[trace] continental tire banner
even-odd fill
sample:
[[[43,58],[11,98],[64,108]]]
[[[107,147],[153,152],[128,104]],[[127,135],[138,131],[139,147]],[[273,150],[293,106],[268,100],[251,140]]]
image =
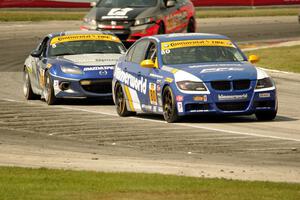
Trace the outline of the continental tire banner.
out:
[[[0,0],[0,8],[11,7],[43,7],[66,8],[85,8],[90,7],[90,2],[94,1],[96,0]],[[191,0],[194,4],[196,6],[252,6],[275,5],[287,5],[300,4],[300,0],[230,0],[232,1],[224,0]]]

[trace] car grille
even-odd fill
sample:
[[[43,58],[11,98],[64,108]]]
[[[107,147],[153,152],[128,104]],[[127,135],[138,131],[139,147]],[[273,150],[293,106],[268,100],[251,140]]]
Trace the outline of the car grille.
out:
[[[92,82],[88,85],[83,85],[81,84],[82,87],[85,91],[93,93],[102,94],[112,93],[112,79],[101,79],[97,80],[84,80],[86,81],[90,81]]]
[[[247,102],[237,102],[231,103],[233,102],[220,103],[216,103],[217,108],[224,111],[241,111],[246,110],[249,105],[249,104],[248,100]]]
[[[263,108],[267,107],[270,108],[268,107],[274,108],[276,103],[274,102],[276,101],[258,101],[254,103],[255,107],[258,108]]]
[[[193,111],[209,110],[210,110],[210,105],[208,104],[186,104],[185,106],[185,110],[186,112]]]
[[[233,89],[234,90],[246,90],[250,88],[251,82],[250,80],[236,80],[232,81],[213,81],[212,80],[211,85],[214,90],[228,91]]]

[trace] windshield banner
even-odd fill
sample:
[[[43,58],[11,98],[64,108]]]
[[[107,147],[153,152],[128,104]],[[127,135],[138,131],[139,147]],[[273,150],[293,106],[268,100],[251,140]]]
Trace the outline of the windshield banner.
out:
[[[231,47],[236,48],[234,44],[229,40],[182,40],[184,41],[179,41],[163,42],[161,45],[162,51],[179,48],[189,47],[200,46],[216,46]]]
[[[59,36],[52,39],[50,45],[54,45],[58,43],[71,42],[76,41],[99,40],[108,41],[119,42],[119,43],[121,42],[118,37],[110,35],[98,34],[83,34],[81,35],[73,35]]]

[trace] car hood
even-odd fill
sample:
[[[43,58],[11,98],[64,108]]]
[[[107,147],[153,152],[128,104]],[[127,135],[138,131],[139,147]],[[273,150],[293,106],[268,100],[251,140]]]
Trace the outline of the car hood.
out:
[[[115,65],[118,60],[122,55],[123,54],[83,54],[79,55],[69,55],[56,57],[56,58],[51,61],[54,62],[62,64],[68,64],[80,66],[108,66]]]
[[[257,70],[254,66],[247,62],[230,62],[226,63],[211,63],[187,65],[173,65],[169,67],[179,70],[174,74],[176,81],[187,80],[191,80],[189,79],[196,80],[206,82],[220,80],[240,80],[244,79],[255,80],[257,79]]]
[[[121,14],[123,13],[118,14],[118,10],[113,11],[111,10],[116,8],[106,8],[100,7],[96,9],[96,19],[97,21],[108,20],[133,20],[135,19],[141,14],[149,8],[123,8],[121,9],[120,7],[119,11],[126,9],[130,10],[125,14],[125,13]],[[120,18],[120,17],[124,17],[125,18]],[[107,19],[104,19],[105,18]]]

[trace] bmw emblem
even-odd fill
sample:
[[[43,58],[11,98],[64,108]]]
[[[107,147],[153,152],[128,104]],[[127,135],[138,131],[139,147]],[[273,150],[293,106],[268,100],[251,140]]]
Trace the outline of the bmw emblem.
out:
[[[109,73],[105,70],[101,70],[100,72],[99,70],[99,75],[104,76],[108,74]]]
[[[115,21],[111,21],[111,25],[114,26],[118,25],[117,24],[117,22]]]

